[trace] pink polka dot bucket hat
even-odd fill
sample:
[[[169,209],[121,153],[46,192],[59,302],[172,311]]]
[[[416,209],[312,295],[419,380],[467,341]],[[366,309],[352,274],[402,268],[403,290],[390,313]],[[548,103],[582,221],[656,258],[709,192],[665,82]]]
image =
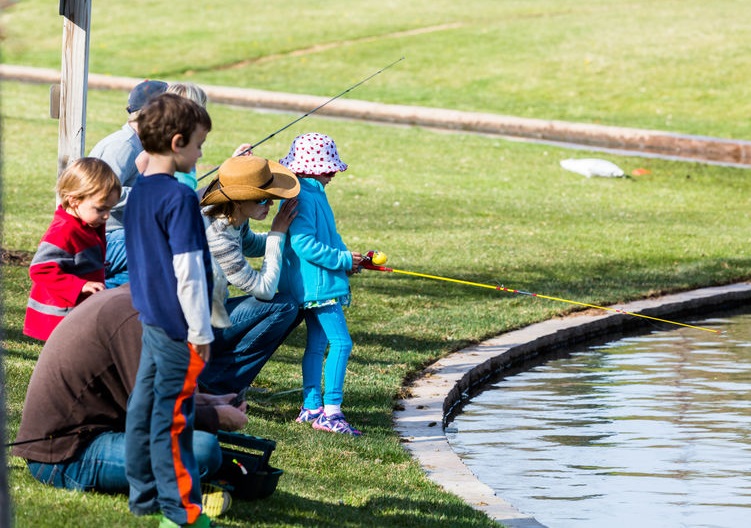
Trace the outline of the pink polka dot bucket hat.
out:
[[[340,159],[335,142],[329,136],[319,133],[306,133],[295,138],[286,157],[280,160],[280,163],[296,174],[302,174],[315,176],[335,172],[343,172],[349,166]]]

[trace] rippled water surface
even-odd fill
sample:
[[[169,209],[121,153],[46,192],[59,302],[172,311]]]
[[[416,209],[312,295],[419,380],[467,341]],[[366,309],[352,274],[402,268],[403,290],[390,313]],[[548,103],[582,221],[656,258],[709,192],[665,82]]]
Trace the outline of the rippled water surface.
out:
[[[606,345],[589,347],[496,383],[474,398],[446,429],[452,448],[479,478],[516,507],[550,528],[751,527],[751,314],[697,322],[697,325],[723,330],[722,335],[686,328],[621,339]]]

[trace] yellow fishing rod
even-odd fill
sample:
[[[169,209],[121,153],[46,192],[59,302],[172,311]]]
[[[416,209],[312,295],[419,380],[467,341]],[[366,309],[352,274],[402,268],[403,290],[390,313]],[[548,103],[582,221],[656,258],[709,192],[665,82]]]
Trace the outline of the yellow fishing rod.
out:
[[[721,333],[717,330],[688,324],[623,310],[617,308],[607,307],[547,295],[509,288],[499,285],[493,285],[434,275],[392,268],[384,266],[388,259],[384,253],[377,251],[370,251],[363,257],[362,267],[371,270],[389,272],[411,276],[460,284],[527,296],[540,298],[590,308],[613,312],[669,324],[715,333]]]

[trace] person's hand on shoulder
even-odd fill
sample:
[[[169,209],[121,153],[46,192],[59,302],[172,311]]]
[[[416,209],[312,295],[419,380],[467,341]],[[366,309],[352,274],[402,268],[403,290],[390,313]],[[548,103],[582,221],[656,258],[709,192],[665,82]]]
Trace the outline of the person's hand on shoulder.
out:
[[[146,151],[142,151],[136,158],[135,162],[137,169],[140,174],[143,174],[148,166],[149,159],[149,155]]]
[[[286,233],[291,223],[297,215],[296,207],[297,205],[297,198],[292,198],[285,201],[277,213],[272,221],[271,230],[277,232]]]

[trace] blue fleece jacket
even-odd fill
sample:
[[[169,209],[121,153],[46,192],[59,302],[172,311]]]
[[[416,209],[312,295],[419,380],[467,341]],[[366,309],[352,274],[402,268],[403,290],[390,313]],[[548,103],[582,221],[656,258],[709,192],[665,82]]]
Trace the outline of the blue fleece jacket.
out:
[[[298,196],[297,215],[290,226],[283,253],[283,263],[279,291],[291,295],[300,304],[311,301],[325,301],[349,294],[349,281],[347,273],[352,267],[352,258],[336,229],[334,216],[321,183],[311,178],[300,178],[300,192]]]

